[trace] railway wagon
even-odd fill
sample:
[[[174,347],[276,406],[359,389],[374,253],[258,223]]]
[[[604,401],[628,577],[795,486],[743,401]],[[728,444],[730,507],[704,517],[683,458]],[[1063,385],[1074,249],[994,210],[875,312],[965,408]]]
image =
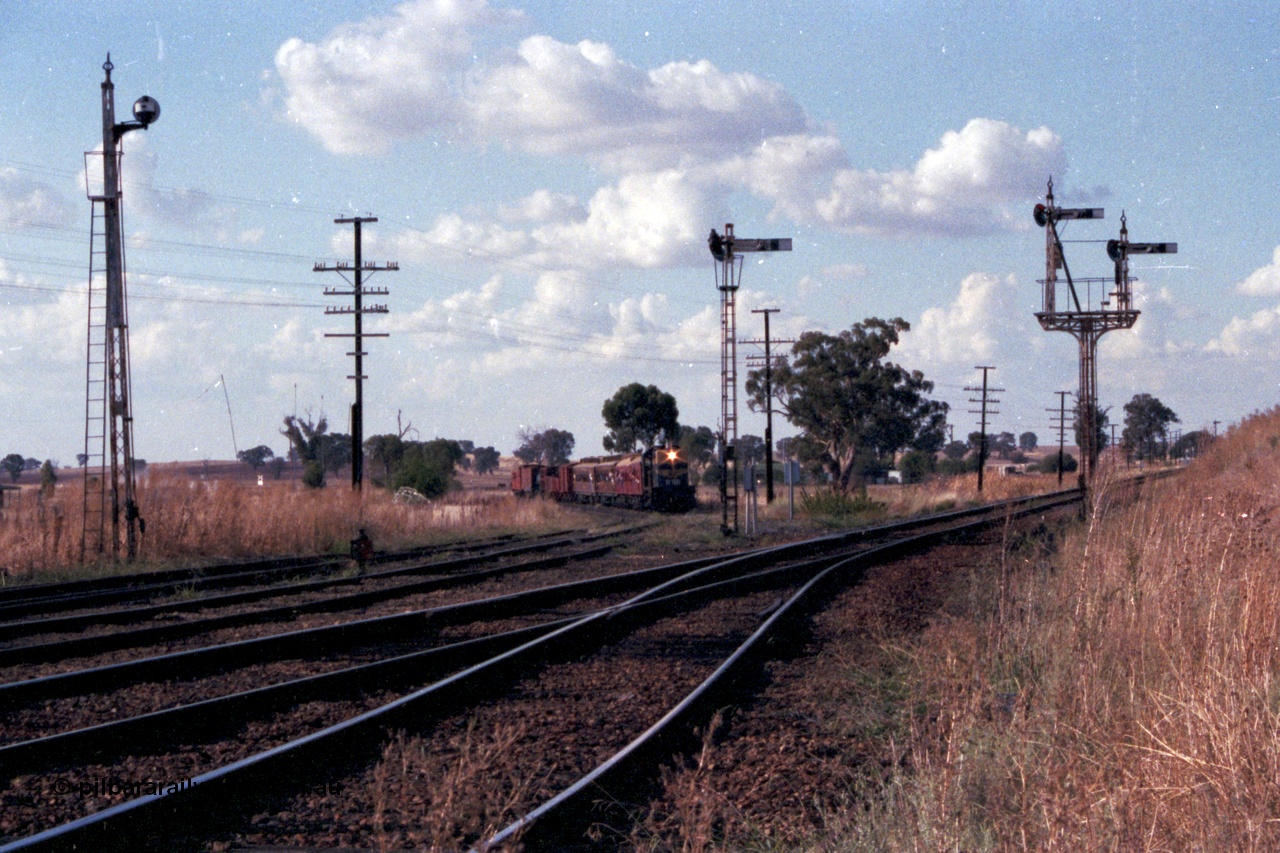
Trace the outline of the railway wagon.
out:
[[[688,466],[677,448],[660,448],[643,452],[588,458],[562,466],[522,465],[512,474],[512,492],[521,496],[543,495],[557,500],[628,507],[633,509],[681,512],[696,506],[694,490],[688,483]]]

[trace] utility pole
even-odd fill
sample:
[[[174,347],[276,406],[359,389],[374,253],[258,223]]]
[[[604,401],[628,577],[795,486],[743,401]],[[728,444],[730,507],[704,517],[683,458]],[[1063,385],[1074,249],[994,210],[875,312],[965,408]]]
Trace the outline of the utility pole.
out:
[[[981,370],[983,375],[981,388],[966,386],[964,390],[970,392],[981,392],[981,399],[969,398],[970,403],[980,403],[980,410],[970,410],[970,414],[980,414],[980,432],[978,482],[978,490],[981,494],[983,488],[985,464],[987,457],[987,435],[986,428],[988,414],[999,414],[999,410],[989,409],[989,406],[1001,402],[996,398],[989,397],[989,393],[997,393],[1004,392],[1003,388],[988,388],[988,373],[996,368],[992,366],[976,366],[975,369]]]
[[[741,343],[764,345],[765,352],[763,364],[766,407],[765,451],[766,457],[766,503],[772,503],[775,497],[773,468],[772,393],[772,352],[771,347],[773,343],[784,344],[795,343],[795,340],[772,341],[770,335],[770,315],[781,310],[775,308],[753,309],[752,313],[764,315],[764,340],[746,340]],[[751,359],[749,356],[749,368]]]
[[[362,224],[377,222],[377,217],[351,217],[334,219],[335,224],[354,224],[354,266],[343,261],[331,266],[316,261],[314,272],[336,272],[351,284],[351,290],[325,288],[325,296],[353,296],[353,307],[329,306],[324,310],[326,315],[351,314],[354,318],[354,334],[326,333],[325,337],[349,337],[354,339],[354,351],[346,353],[354,358],[354,375],[347,377],[355,381],[355,401],[351,409],[352,468],[352,488],[358,491],[362,489],[363,475],[363,381],[366,377],[363,373],[363,338],[368,337],[388,337],[388,333],[367,333],[363,331],[362,318],[364,314],[388,314],[387,304],[364,305],[362,297],[387,295],[389,291],[383,288],[366,288],[363,284],[363,275],[381,271],[398,271],[398,262],[388,262],[382,265],[362,260]],[[353,272],[354,281],[347,278],[346,272]]]
[[[709,249],[717,265],[717,287],[721,295],[721,371],[722,405],[720,431],[722,464],[720,488],[722,503],[722,533],[730,536],[738,530],[738,489],[735,450],[737,431],[736,293],[739,287],[743,253],[754,252],[792,251],[792,238],[736,238],[732,223],[726,223],[724,236],[712,229],[708,239]],[[729,520],[732,505],[732,526]]]
[[[1065,399],[1072,392],[1066,391],[1058,391],[1054,392],[1060,397],[1060,406],[1056,411],[1057,419],[1054,425],[1057,430],[1059,447],[1058,452],[1057,478],[1059,488],[1063,484],[1065,453],[1064,449],[1066,425],[1065,416]],[[1054,409],[1047,409],[1051,413],[1055,413]]]
[[[1177,243],[1130,243],[1128,237],[1126,217],[1122,215],[1120,238],[1107,241],[1107,253],[1114,263],[1114,278],[1073,278],[1066,261],[1057,224],[1063,221],[1105,218],[1103,208],[1060,208],[1054,204],[1053,183],[1050,177],[1045,202],[1034,205],[1033,215],[1037,224],[1046,229],[1046,277],[1039,282],[1043,285],[1042,310],[1035,315],[1045,331],[1067,331],[1077,339],[1079,346],[1079,409],[1082,437],[1079,483],[1082,489],[1087,489],[1097,462],[1097,372],[1096,361],[1098,340],[1107,330],[1132,328],[1140,312],[1133,307],[1128,257],[1133,254],[1177,253]],[[1058,269],[1063,270],[1068,288],[1069,300],[1064,308],[1059,309],[1056,288]],[[1088,286],[1083,303],[1076,287],[1077,283]],[[1093,304],[1092,289],[1097,284],[1100,292],[1098,305]],[[1114,284],[1111,293],[1106,292],[1106,284]]]
[[[86,186],[92,206],[87,346],[84,493],[81,559],[93,551],[102,554],[107,550],[107,516],[110,516],[110,554],[117,561],[123,532],[127,560],[136,559],[139,533],[145,527],[136,500],[134,475],[133,426],[129,356],[127,295],[121,210],[120,139],[131,130],[146,129],[160,116],[160,105],[148,95],[138,99],[133,106],[134,121],[115,122],[113,67],[108,53],[101,90],[103,151],[86,153],[86,184],[89,180],[91,158],[102,157],[102,189]],[[110,483],[109,507],[106,492],[108,478]]]

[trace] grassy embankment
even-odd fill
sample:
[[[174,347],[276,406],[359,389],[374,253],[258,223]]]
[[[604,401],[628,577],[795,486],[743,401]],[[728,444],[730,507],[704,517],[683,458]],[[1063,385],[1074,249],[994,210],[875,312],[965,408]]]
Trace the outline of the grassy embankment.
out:
[[[1121,505],[1114,482],[1103,482],[1084,523],[1046,531],[1048,538],[1014,540],[988,567],[956,580],[942,609],[924,631],[885,637],[864,630],[860,648],[826,648],[824,655],[840,663],[827,723],[845,731],[865,776],[832,781],[834,806],[804,830],[770,838],[731,803],[719,802],[698,836],[670,834],[649,849],[732,850],[1128,851],[1139,850],[1259,851],[1280,849],[1280,584],[1276,560],[1280,545],[1280,409],[1234,428],[1182,475],[1149,485],[1137,501]],[[669,780],[669,790],[687,787],[690,808],[715,800],[684,771]]]

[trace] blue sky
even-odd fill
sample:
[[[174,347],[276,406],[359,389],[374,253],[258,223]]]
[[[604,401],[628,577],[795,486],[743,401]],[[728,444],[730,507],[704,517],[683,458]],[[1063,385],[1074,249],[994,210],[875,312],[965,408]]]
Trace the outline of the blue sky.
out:
[[[739,295],[739,337],[760,338],[758,307],[778,307],[771,329],[781,339],[815,328],[834,333],[868,316],[903,317],[913,326],[892,358],[934,379],[959,437],[977,428],[967,391],[986,363],[1003,391],[993,431],[1034,431],[1048,444],[1056,390],[1076,389],[1076,342],[1037,326],[1045,237],[1030,215],[1052,173],[1059,205],[1106,207],[1104,223],[1073,223],[1064,236],[1085,242],[1116,237],[1124,210],[1132,241],[1177,241],[1179,255],[1133,259],[1139,325],[1102,339],[1099,396],[1116,418],[1134,393],[1151,392],[1180,415],[1185,431],[1234,421],[1280,398],[1280,219],[1276,157],[1280,83],[1275,4],[1043,3],[706,3],[568,4],[429,0],[404,3],[8,3],[0,7],[5,103],[0,139],[0,451],[71,462],[83,446],[85,311],[89,218],[83,154],[100,143],[100,67],[110,50],[119,112],[145,93],[160,100],[163,117],[147,132],[126,136],[124,165],[136,454],[150,460],[229,458],[239,448],[265,443],[283,453],[282,415],[323,413],[342,432],[353,391],[343,323],[325,315],[323,289],[344,284],[311,266],[351,257],[351,229],[333,218],[369,214],[364,257],[401,265],[367,282],[390,289],[389,314],[366,325],[391,337],[367,342],[366,435],[411,422],[422,438],[457,437],[511,452],[521,428],[572,430],[581,455],[600,451],[602,402],[632,380],[674,393],[684,422],[715,427],[719,412],[718,301],[706,232],[733,221],[740,236],[792,236],[794,252],[749,259]],[[1100,242],[1067,245],[1073,274],[1104,277],[1112,271]],[[742,410],[739,432],[762,434],[764,418]]]

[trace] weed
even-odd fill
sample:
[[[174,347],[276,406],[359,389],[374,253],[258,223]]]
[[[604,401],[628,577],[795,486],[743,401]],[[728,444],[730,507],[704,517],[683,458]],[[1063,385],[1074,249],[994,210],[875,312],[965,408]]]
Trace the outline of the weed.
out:
[[[803,512],[810,517],[827,520],[833,523],[845,524],[854,518],[862,519],[880,517],[884,515],[887,509],[887,504],[875,500],[864,494],[846,495],[827,490],[802,495],[800,503]]]
[[[1102,470],[1086,525],[1042,531],[1057,552],[1011,538],[1003,561],[970,577],[969,590],[909,646],[906,702],[923,711],[909,716],[910,730],[893,748],[904,748],[907,759],[889,778],[862,791],[866,809],[824,841],[841,849],[1100,850],[1267,850],[1280,848],[1280,767],[1280,651],[1275,642],[1280,606],[1274,563],[1280,540],[1275,513],[1280,503],[1280,456],[1275,445],[1280,409],[1253,417],[1217,441],[1182,477],[1147,484],[1136,501],[1122,501],[1114,471]]]
[[[283,481],[260,487],[229,481],[206,481],[153,467],[138,487],[138,501],[147,526],[140,538],[139,560],[127,565],[100,564],[92,553],[87,564],[80,564],[83,522],[80,483],[58,484],[52,495],[38,502],[23,497],[0,516],[0,552],[13,579],[50,581],[97,575],[104,571],[137,572],[178,563],[189,565],[246,557],[329,553],[346,555],[349,542],[359,528],[366,527],[380,550],[516,531],[538,532],[579,524],[575,510],[549,501],[519,501],[508,494],[452,494],[443,502],[411,507],[394,503],[392,495],[374,488],[359,493],[339,487],[314,490]]]
[[[405,848],[430,851],[449,851],[463,849],[500,829],[518,814],[517,808],[526,802],[539,781],[522,777],[506,758],[515,744],[527,735],[523,724],[499,724],[490,731],[480,732],[472,722],[459,734],[450,739],[447,751],[433,751],[430,742],[419,738],[406,738],[402,731],[384,746],[382,758],[374,770],[370,793],[373,804],[374,839],[380,851]]]

